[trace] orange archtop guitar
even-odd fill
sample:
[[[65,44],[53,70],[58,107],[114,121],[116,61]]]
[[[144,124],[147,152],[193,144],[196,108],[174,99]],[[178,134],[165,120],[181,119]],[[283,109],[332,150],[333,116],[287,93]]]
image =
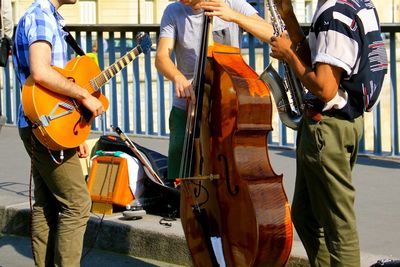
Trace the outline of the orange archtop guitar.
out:
[[[92,113],[76,100],[70,97],[55,93],[34,82],[30,75],[23,86],[22,93],[22,104],[25,114],[33,124],[33,132],[37,138],[43,145],[52,150],[59,150],[76,147],[83,143],[87,138],[91,129]],[[138,45],[117,61],[102,72],[93,59],[87,56],[83,56],[75,58],[69,61],[64,68],[52,67],[58,72],[71,81],[86,89],[90,93],[101,101],[106,111],[109,105],[108,99],[99,91],[101,87],[143,52],[144,53],[149,52],[152,44],[149,36],[146,33],[142,32],[137,35],[137,41]]]

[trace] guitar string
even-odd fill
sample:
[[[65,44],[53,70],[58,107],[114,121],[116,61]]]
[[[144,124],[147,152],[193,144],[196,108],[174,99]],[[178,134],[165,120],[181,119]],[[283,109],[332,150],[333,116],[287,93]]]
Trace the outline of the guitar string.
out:
[[[118,73],[120,70],[124,68],[133,60],[139,55],[137,48],[135,47],[123,57],[104,70],[98,75],[83,86],[81,87],[86,88],[95,87],[89,82],[94,80],[95,86],[98,88],[94,88],[95,92],[99,90],[101,86],[102,86]],[[72,106],[73,106],[77,107],[76,103],[74,99],[70,97],[63,101],[63,102]],[[119,64],[121,60],[125,58],[125,57],[129,57],[130,62],[129,62],[122,66],[117,66],[121,69],[116,69],[116,64]],[[102,85],[98,85],[97,81]]]
[[[96,85],[97,89],[97,90],[108,81],[121,70],[124,68],[138,56],[139,54],[137,47],[133,49],[124,56],[110,66],[99,74],[99,75],[92,79]],[[116,64],[121,69],[115,69]],[[119,64],[122,62],[125,64],[121,66]],[[130,61],[125,61],[126,58],[130,59],[128,60]],[[99,82],[100,86],[99,86],[97,82]]]

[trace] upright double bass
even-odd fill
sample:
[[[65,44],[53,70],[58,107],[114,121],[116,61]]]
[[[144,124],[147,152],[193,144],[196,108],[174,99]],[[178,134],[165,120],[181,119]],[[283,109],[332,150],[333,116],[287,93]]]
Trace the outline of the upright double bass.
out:
[[[282,185],[282,175],[277,175],[272,169],[268,155],[267,135],[271,130],[272,104],[269,90],[254,71],[245,63],[238,48],[219,44],[209,45],[209,18],[205,16],[203,28],[201,49],[194,80],[196,104],[188,104],[186,133],[180,174],[181,178],[181,191],[180,216],[187,243],[195,266],[207,267],[228,266],[236,267],[249,266],[284,266],[290,254],[293,237],[293,232],[288,201]]]

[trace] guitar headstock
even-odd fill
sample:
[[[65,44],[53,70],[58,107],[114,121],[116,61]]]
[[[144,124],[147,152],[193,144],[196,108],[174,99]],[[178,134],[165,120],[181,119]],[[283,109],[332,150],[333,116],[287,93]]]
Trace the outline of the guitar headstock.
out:
[[[139,32],[136,36],[137,42],[144,54],[148,53],[151,50],[152,42],[148,34],[144,32]]]

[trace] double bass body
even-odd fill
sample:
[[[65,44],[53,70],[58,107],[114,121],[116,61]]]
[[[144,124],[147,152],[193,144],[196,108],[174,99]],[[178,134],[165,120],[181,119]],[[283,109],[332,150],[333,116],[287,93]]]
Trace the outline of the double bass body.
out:
[[[211,180],[197,180],[186,182],[181,191],[181,220],[190,252],[195,266],[284,266],[289,258],[293,237],[289,206],[282,184],[282,175],[275,174],[269,161],[268,154],[267,136],[271,130],[272,104],[269,90],[254,71],[245,62],[241,56],[239,48],[215,44],[208,53],[211,68],[210,91],[210,101],[203,101],[210,104],[210,111],[207,118],[202,118],[203,124],[209,124],[209,137],[206,132],[200,138],[200,142],[204,141],[206,145],[201,146],[201,156],[197,157],[198,172],[202,175],[219,175],[219,179]],[[208,114],[203,109],[203,116]],[[201,158],[207,157],[208,161]],[[211,165],[205,167],[205,163]]]

